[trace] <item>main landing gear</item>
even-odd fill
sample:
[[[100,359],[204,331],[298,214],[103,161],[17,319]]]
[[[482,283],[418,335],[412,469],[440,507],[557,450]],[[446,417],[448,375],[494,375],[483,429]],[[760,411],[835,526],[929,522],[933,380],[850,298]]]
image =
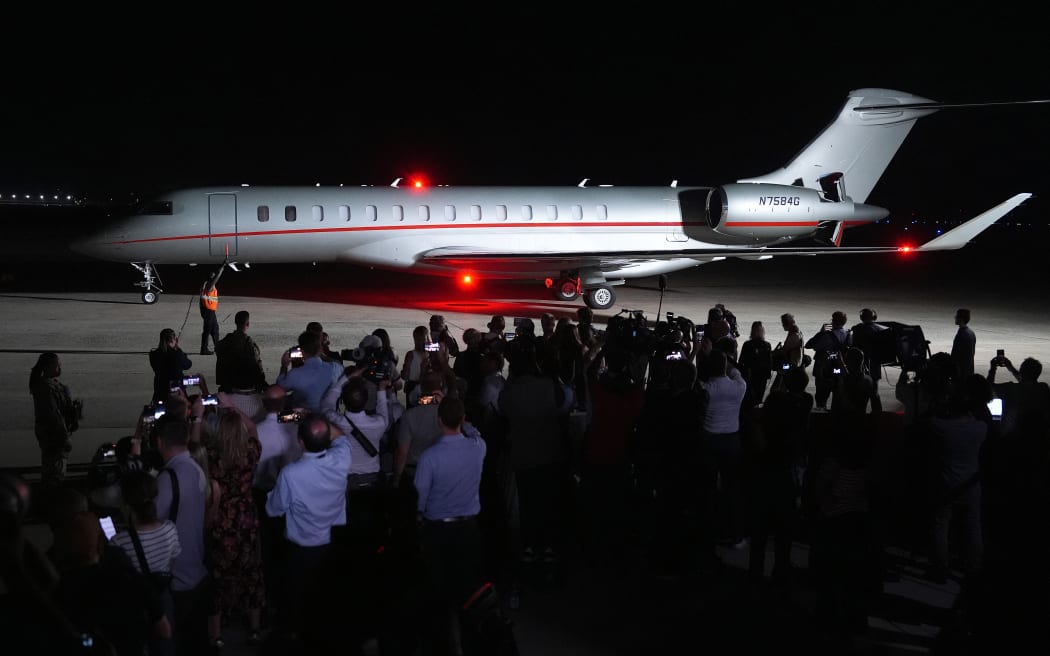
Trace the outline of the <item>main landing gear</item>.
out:
[[[159,300],[159,296],[163,291],[162,286],[162,282],[156,269],[151,262],[132,262],[131,265],[141,273],[143,274],[143,280],[134,285],[144,288],[141,297],[143,303],[148,304],[154,304]]]
[[[622,284],[623,281],[612,282],[606,281],[604,275],[600,273],[585,273],[581,275],[564,274],[556,281],[548,279],[547,286],[552,289],[557,300],[570,302],[576,300],[582,293],[586,305],[593,310],[605,310],[610,308],[615,304],[616,296],[612,286],[618,284]]]

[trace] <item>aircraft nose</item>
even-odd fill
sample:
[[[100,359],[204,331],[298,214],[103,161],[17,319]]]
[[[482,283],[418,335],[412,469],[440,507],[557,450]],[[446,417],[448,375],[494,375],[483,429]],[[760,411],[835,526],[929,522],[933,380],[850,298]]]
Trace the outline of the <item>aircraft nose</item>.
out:
[[[102,257],[107,250],[105,246],[107,240],[105,232],[100,232],[73,240],[69,245],[70,250],[85,255],[92,257]]]

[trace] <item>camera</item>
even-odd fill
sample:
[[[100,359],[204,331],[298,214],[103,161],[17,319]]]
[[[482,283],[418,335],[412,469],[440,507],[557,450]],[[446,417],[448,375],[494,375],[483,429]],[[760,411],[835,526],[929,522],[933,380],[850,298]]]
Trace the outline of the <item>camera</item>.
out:
[[[290,358],[295,359],[303,359],[303,352],[301,347],[296,346],[291,348],[288,352]]]
[[[436,403],[436,399],[435,395],[424,395],[419,397],[418,404],[421,405],[430,405]]]
[[[440,342],[426,342],[423,349],[427,352],[436,352],[440,351]]]
[[[277,419],[279,423],[299,423],[303,417],[299,411],[292,411],[290,412],[285,412],[278,414]]]
[[[187,376],[183,377],[181,382],[182,386],[195,386],[200,384],[200,376]]]
[[[214,394],[210,394],[205,396],[201,398],[203,406],[218,406],[219,402],[218,396]]]

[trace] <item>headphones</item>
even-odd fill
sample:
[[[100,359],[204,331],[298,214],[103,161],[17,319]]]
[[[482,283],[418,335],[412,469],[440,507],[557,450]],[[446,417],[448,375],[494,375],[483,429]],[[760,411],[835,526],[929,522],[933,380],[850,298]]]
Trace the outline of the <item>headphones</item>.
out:
[[[860,317],[863,321],[867,321],[869,316],[871,321],[876,321],[878,317],[876,312],[872,309],[868,308],[863,308],[860,313]]]

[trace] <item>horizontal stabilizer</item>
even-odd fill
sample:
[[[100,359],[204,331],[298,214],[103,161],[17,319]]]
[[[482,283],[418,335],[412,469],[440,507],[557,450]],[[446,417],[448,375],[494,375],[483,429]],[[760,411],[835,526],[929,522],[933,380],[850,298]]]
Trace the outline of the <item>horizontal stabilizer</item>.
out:
[[[1032,193],[1021,193],[967,221],[959,226],[935,238],[919,247],[918,251],[953,250],[961,248],[979,234],[998,220],[1030,198]]]

